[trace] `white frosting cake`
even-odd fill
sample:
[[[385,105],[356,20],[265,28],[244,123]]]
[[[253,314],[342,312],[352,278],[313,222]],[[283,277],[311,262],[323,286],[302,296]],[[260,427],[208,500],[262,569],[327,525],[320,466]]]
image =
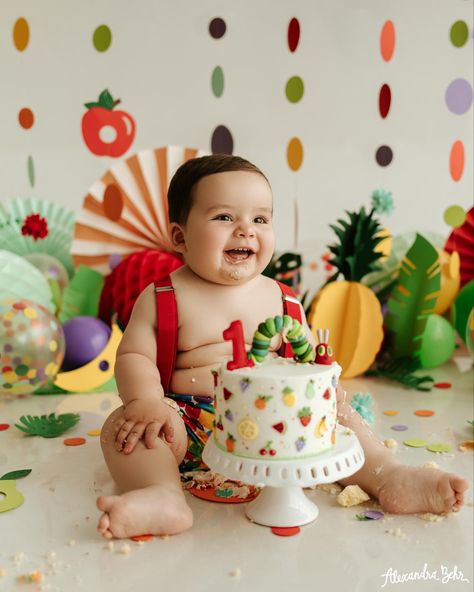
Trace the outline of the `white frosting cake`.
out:
[[[273,358],[251,367],[241,368],[231,371],[222,366],[217,375],[215,391],[215,403],[216,415],[214,431],[215,442],[222,449],[242,457],[264,460],[290,460],[313,456],[333,447],[335,443],[336,413],[336,388],[342,368],[335,362],[328,365],[309,363],[300,363],[288,358]]]

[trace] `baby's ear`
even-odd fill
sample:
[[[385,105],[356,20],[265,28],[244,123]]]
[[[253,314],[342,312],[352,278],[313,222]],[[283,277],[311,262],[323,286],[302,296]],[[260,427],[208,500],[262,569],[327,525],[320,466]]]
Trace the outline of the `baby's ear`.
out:
[[[176,223],[172,223],[170,226],[170,230],[171,240],[175,250],[180,253],[185,253],[186,249],[185,239],[183,230],[181,226]]]

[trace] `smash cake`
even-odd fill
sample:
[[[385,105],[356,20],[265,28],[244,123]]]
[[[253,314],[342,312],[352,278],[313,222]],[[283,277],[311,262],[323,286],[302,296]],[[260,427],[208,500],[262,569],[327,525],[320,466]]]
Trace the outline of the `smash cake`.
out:
[[[317,331],[320,342],[315,352],[307,340],[304,329],[299,322],[286,316],[268,319],[258,327],[247,359],[239,364],[232,362],[222,366],[215,376],[214,387],[216,418],[213,433],[214,442],[219,448],[236,456],[259,460],[294,460],[314,456],[331,449],[336,444],[336,389],[342,368],[332,360],[330,349],[323,341],[322,332]],[[267,358],[271,337],[279,332],[291,345],[295,358]],[[327,331],[324,339],[327,343]]]

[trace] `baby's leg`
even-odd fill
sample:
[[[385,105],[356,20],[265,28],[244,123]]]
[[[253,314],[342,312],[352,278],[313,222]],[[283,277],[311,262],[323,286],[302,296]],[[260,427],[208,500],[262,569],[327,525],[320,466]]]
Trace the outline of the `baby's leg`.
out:
[[[127,455],[116,449],[114,423],[122,417],[123,406],[113,412],[106,421],[101,433],[101,446],[108,467],[122,495],[100,496],[97,500],[97,506],[103,513],[98,524],[98,531],[106,538],[123,538],[143,534],[176,534],[191,527],[193,520],[192,512],[186,502],[180,481],[178,466],[183,459],[187,448],[187,436],[184,423],[176,411],[173,422],[174,440],[171,445],[158,438],[154,448],[148,450],[140,439],[133,452]]]
[[[361,443],[365,456],[365,462],[362,468],[350,477],[339,482],[344,486],[356,484],[373,497],[378,498],[383,509],[391,513],[441,512],[458,511],[464,503],[464,493],[468,487],[468,483],[456,475],[428,468],[411,467],[402,464],[371,430],[369,426],[355,410],[346,401],[342,390],[338,388],[338,419],[341,424],[353,430]]]

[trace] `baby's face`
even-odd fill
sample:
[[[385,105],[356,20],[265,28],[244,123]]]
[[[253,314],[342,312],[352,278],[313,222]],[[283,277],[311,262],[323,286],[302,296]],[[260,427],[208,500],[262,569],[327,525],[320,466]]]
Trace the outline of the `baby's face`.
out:
[[[228,285],[241,284],[259,275],[270,261],[274,248],[274,235],[272,223],[272,192],[267,182],[260,174],[244,171],[234,171],[210,175],[200,180],[193,189],[193,203],[186,225],[182,227],[184,242],[182,249],[186,263],[197,275],[211,282]]]

